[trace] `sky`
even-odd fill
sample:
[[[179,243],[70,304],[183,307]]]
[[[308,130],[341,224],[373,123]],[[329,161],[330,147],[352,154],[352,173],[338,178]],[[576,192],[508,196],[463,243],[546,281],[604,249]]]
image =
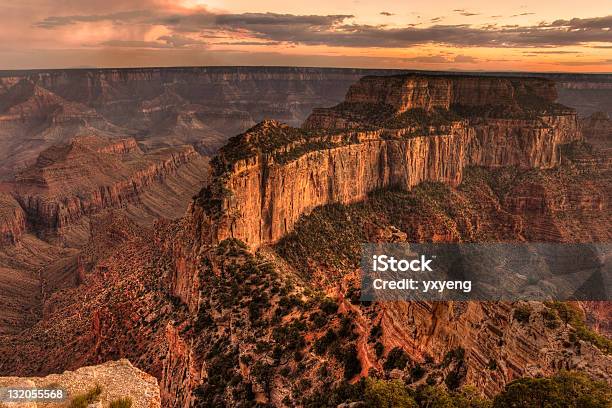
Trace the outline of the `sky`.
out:
[[[182,0],[178,1],[156,0],[0,0],[0,69],[34,69],[57,68],[228,65],[257,65],[422,69],[427,70],[575,72],[612,72],[612,9],[610,0],[504,0],[479,0],[467,1],[433,0],[412,1],[406,0],[292,0]]]

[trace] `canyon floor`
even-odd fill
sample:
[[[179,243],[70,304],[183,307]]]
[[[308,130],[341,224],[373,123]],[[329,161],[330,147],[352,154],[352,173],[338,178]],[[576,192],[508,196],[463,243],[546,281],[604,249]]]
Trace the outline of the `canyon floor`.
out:
[[[370,77],[348,87],[367,71],[253,69],[247,76],[252,86],[241,88],[233,71],[119,71],[37,74],[0,77],[2,181],[0,185],[0,375],[25,377],[24,380],[88,368],[107,372],[126,366],[125,376],[144,379],[160,398],[141,401],[133,388],[124,389],[141,406],[338,406],[343,403],[382,404],[384,395],[400,395],[391,406],[505,406],[517,401],[516,387],[562,389],[574,403],[609,404],[612,378],[612,312],[608,302],[360,302],[359,261],[362,242],[611,242],[612,123],[605,112],[590,115],[594,106],[606,106],[609,90],[585,102],[593,86],[566,86],[577,78]],[[609,77],[578,78],[580,83],[601,84],[606,91]],[[577,100],[590,117],[555,102]],[[247,130],[265,116],[290,122],[301,129],[266,121]],[[104,403],[121,396],[111,380]],[[85,392],[92,384],[79,382],[74,392]],[[125,380],[136,388],[140,379]]]

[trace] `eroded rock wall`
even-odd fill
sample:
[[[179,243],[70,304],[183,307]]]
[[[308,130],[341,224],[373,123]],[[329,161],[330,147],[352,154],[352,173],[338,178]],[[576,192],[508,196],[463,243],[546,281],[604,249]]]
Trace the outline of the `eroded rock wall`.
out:
[[[350,87],[346,97],[346,103],[357,103],[384,104],[391,105],[399,114],[410,109],[420,108],[426,110],[431,110],[435,108],[449,109],[452,105],[478,106],[493,105],[510,105],[527,94],[536,95],[544,100],[552,102],[557,96],[554,83],[543,79],[531,78],[523,78],[519,79],[492,77],[442,77],[428,77],[416,75],[412,76],[381,77],[373,76],[364,78]]]
[[[123,206],[136,200],[146,187],[158,182],[176,171],[182,166],[200,157],[191,145],[180,149],[163,152],[155,156],[145,157],[135,166],[130,166],[135,160],[127,158],[125,166],[117,167],[114,175],[110,164],[109,174],[84,173],[80,171],[78,163],[67,163],[66,167],[56,167],[42,170],[42,174],[27,176],[17,180],[15,196],[25,211],[29,222],[35,230],[44,233],[58,231],[75,222],[85,215],[90,215],[105,209]],[[102,147],[98,153],[115,154],[132,152],[134,148],[131,143],[125,142]],[[70,185],[63,186],[67,179],[74,179]],[[106,175],[110,176],[115,180],[107,180]],[[104,161],[105,157],[101,156],[99,160]]]
[[[0,192],[0,245],[15,244],[20,238],[25,231],[25,220],[26,222],[25,214],[22,209],[12,196],[8,194]]]
[[[559,163],[559,146],[581,137],[577,130],[575,116],[570,115],[530,120],[491,120],[482,125],[472,126],[464,122],[456,123],[445,134],[428,136],[405,137],[404,130],[383,130],[353,133],[350,138],[356,141],[328,149],[310,151],[288,162],[277,162],[272,155],[259,155],[236,162],[232,171],[222,182],[227,195],[223,199],[223,215],[217,222],[211,238],[215,243],[230,237],[238,238],[255,247],[265,243],[275,242],[291,230],[300,216],[318,206],[333,203],[346,204],[364,200],[370,191],[393,186],[408,189],[424,181],[437,181],[456,186],[461,182],[464,168],[471,165],[494,167],[502,166],[535,167],[552,167]]]

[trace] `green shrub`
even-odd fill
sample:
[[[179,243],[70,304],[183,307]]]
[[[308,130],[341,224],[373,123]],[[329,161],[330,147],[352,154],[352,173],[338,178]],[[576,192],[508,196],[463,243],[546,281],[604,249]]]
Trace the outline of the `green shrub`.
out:
[[[555,310],[547,309],[543,309],[540,313],[544,320],[544,323],[547,328],[551,329],[555,329],[559,327],[560,326],[560,322],[557,314]]]
[[[335,342],[338,338],[336,333],[332,329],[328,329],[328,331],[313,344],[313,349],[317,355],[323,355],[327,350],[329,346]]]
[[[348,347],[344,350],[343,354],[344,376],[346,380],[351,379],[361,372],[362,367],[358,355],[356,347],[353,345]]]
[[[420,364],[416,364],[411,370],[411,377],[412,381],[417,381],[421,379],[425,375],[426,371]]]
[[[338,309],[338,307],[337,303],[333,300],[329,298],[324,298],[321,302],[320,308],[324,313],[329,315],[332,314],[336,313]]]
[[[131,408],[132,406],[132,399],[129,397],[125,397],[113,401],[110,403],[109,408]]]
[[[97,384],[93,388],[87,391],[86,393],[80,394],[72,398],[68,407],[71,408],[86,408],[91,403],[95,402],[99,397],[102,392],[102,387]]]
[[[558,302],[552,302],[545,304],[549,307],[555,309],[560,318],[567,324],[571,325],[576,331],[572,336],[588,342],[599,348],[602,351],[607,354],[612,354],[612,340],[599,334],[588,327],[584,319],[582,312],[572,305],[568,303]]]
[[[483,399],[473,387],[465,387],[460,390],[450,392],[440,387],[428,385],[429,386],[419,387],[415,394],[415,398],[420,407],[437,408],[491,408],[490,401]]]
[[[395,347],[390,351],[384,364],[383,365],[384,370],[389,370],[398,369],[403,370],[410,359],[407,354],[403,349],[399,347]]]
[[[520,306],[515,309],[513,315],[514,319],[523,324],[524,324],[528,323],[531,315],[531,309],[529,306],[523,305],[524,306]]]
[[[398,380],[387,381],[368,378],[365,384],[365,402],[368,407],[385,408],[416,408],[418,407],[415,401],[411,398],[402,382]]]
[[[506,385],[505,389],[494,398],[493,408],[517,408],[540,407],[569,407],[592,408],[606,408],[612,406],[612,392],[606,383],[592,380],[583,373],[562,371],[550,378],[525,378],[514,381]]]
[[[448,367],[452,361],[455,361],[459,363],[462,363],[464,359],[465,354],[465,350],[463,348],[459,347],[458,348],[448,351],[445,356],[441,364],[442,367]]]
[[[384,352],[384,345],[380,342],[376,342],[374,346],[374,348],[376,355],[378,358],[382,357],[382,356]]]

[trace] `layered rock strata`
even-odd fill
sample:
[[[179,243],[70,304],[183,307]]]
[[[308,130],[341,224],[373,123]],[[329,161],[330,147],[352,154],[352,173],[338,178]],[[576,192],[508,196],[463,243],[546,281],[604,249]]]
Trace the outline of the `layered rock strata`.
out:
[[[416,121],[401,122],[404,127],[385,127],[373,128],[369,118],[347,130],[336,130],[337,126],[320,119],[323,111],[314,114],[301,130],[273,121],[265,121],[241,135],[231,139],[212,162],[213,181],[203,189],[187,211],[181,233],[190,246],[174,245],[176,268],[174,275],[168,280],[171,290],[195,311],[199,304],[192,288],[197,287],[197,267],[188,259],[203,246],[213,245],[228,238],[237,238],[253,248],[276,242],[291,231],[301,216],[322,205],[334,203],[348,204],[364,200],[371,191],[392,187],[407,190],[425,181],[439,181],[455,187],[462,182],[464,169],[469,166],[536,168],[550,168],[560,163],[560,146],[582,138],[575,113],[567,108],[551,105],[554,90],[546,81],[536,80],[522,84],[515,80],[486,78],[480,87],[471,80],[454,83],[452,77],[442,80],[438,77],[403,77],[366,78],[350,88],[347,98],[353,98],[363,90],[373,88],[386,96],[399,82],[416,83],[421,89],[417,98],[405,97],[412,102],[391,103],[366,102],[370,111],[392,111],[391,117],[397,117],[417,109],[437,115],[440,109],[431,108],[432,94],[438,95],[440,84],[445,85],[447,101],[480,100],[487,104],[492,100],[472,95],[473,90],[507,89],[506,96],[501,95],[500,104],[510,97],[510,118],[506,117],[503,104],[495,110],[499,117],[486,118],[469,116],[462,117],[449,111],[455,119],[427,126],[428,115]],[[543,113],[537,114],[532,103],[524,104],[525,97],[531,101],[537,100]],[[458,97],[451,94],[455,88],[460,89]],[[330,108],[330,114],[338,109]]]
[[[134,139],[107,139],[95,137],[76,138],[69,144],[54,146],[41,153],[34,165],[18,174],[12,186],[13,194],[27,215],[28,224],[41,235],[60,232],[83,217],[108,208],[124,207],[133,202],[137,201],[146,188],[161,182],[184,166],[200,157],[191,145],[180,148],[167,148],[145,153],[140,149]]]
[[[0,192],[0,245],[15,244],[20,238],[25,231],[26,225],[25,219],[25,214],[15,199],[9,194]]]
[[[410,125],[399,128],[387,127],[372,129],[371,123],[354,123],[349,130],[335,131],[338,122],[324,120],[322,109],[306,122],[304,130],[293,129],[274,121],[264,122],[231,140],[221,151],[215,162],[215,183],[201,194],[201,206],[191,206],[192,215],[200,218],[208,241],[217,242],[230,237],[238,238],[255,247],[276,241],[291,230],[301,215],[320,205],[332,203],[351,203],[363,200],[373,190],[391,187],[409,189],[424,181],[440,181],[456,187],[461,181],[466,166],[545,168],[557,165],[560,161],[559,146],[581,139],[575,114],[564,107],[558,114],[528,115],[524,118],[516,118],[515,109],[510,118],[462,118],[433,126]],[[473,100],[480,104],[503,103],[521,108],[521,99],[527,97],[550,103],[554,96],[554,86],[542,80],[517,84],[510,80],[485,78],[480,85],[473,79],[411,77],[407,79],[403,77],[365,78],[348,91],[347,100],[368,103],[373,110],[392,109],[396,117],[410,110],[419,109],[427,111]],[[497,99],[479,94],[495,94]]]
[[[537,97],[549,102],[555,102],[557,95],[554,82],[543,79],[533,78],[517,78],[481,77],[469,76],[439,77],[416,75],[398,75],[400,76],[382,77],[372,76],[366,77],[350,87],[345,99],[346,103],[361,103],[382,104],[391,105],[398,114],[410,109],[419,108],[430,110],[437,108],[449,109],[454,105],[477,106],[498,105],[511,106],[524,98]]]
[[[406,71],[280,67],[186,67],[179,68],[90,69],[0,72],[0,180],[10,180],[17,171],[31,164],[40,152],[54,144],[69,142],[73,137],[91,134],[116,137],[135,136],[140,143],[153,147],[192,144],[201,154],[212,155],[232,136],[242,132],[263,119],[276,119],[294,126],[299,126],[314,108],[336,104],[342,100],[348,87],[364,75],[391,75]],[[586,75],[540,74],[545,78],[554,80],[560,96],[559,101],[578,110],[582,116],[601,110],[611,114],[610,91],[612,87],[612,75]],[[458,91],[476,91],[473,103],[487,103],[508,97],[510,87],[498,81],[497,76],[486,82],[487,76],[439,72],[432,76],[442,83],[454,77],[464,83]],[[447,97],[442,87],[432,103],[435,107]],[[542,93],[550,82],[528,79],[527,86],[543,84]],[[366,97],[364,92],[354,94],[355,100]],[[425,88],[418,87],[410,91],[417,95]],[[514,78],[519,84],[522,78]]]

